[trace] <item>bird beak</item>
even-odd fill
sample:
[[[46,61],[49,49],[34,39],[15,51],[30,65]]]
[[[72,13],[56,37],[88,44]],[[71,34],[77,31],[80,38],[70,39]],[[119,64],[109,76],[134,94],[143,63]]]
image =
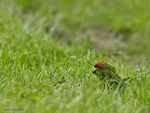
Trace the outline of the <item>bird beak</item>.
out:
[[[92,73],[96,74],[94,73],[96,73],[96,69],[98,68],[93,67],[92,69]]]

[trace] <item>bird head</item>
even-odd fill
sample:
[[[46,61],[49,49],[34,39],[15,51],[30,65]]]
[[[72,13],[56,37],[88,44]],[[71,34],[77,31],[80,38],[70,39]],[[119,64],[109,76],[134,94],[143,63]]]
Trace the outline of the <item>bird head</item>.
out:
[[[107,70],[106,69],[104,66],[103,62],[99,62],[95,64],[92,69],[92,72],[97,75],[98,73],[99,71],[99,73],[103,73]]]

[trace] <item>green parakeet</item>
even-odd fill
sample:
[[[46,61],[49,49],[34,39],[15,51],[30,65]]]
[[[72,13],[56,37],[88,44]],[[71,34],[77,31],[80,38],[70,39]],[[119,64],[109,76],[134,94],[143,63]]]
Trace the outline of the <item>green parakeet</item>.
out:
[[[124,90],[126,86],[126,85],[119,75],[118,76],[115,69],[116,68],[106,63],[101,62],[97,62],[99,63],[96,63],[92,69],[92,72],[100,78],[100,80],[102,80],[104,84],[104,87],[109,89],[112,90],[117,90],[115,89]]]

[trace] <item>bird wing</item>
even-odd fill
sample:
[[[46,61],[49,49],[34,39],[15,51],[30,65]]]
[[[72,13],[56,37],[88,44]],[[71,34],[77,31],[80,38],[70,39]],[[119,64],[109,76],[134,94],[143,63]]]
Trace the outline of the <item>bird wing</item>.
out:
[[[104,62],[103,67],[106,68],[106,74],[110,76],[112,78],[117,79],[115,78],[121,79],[121,77],[117,75],[115,67],[114,67],[109,64],[105,63]]]

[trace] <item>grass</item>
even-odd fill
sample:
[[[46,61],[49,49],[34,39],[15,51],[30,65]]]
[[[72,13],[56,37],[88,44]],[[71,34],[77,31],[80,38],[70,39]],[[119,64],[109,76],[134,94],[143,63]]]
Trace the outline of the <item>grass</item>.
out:
[[[0,59],[0,105],[1,107],[0,112],[7,112],[3,109],[24,109],[18,112],[28,113],[32,113],[36,112],[41,113],[77,113],[75,112],[84,113],[98,112],[103,113],[150,113],[150,82],[149,43],[150,39],[148,29],[150,26],[149,22],[148,1],[126,1],[124,0],[121,2],[117,0],[113,1],[100,1],[96,0],[92,1],[87,1],[83,0],[79,2],[74,0],[69,1],[51,0],[44,1],[36,0],[29,1],[25,0],[18,0],[14,1],[8,0],[4,1],[0,0]],[[107,90],[102,90],[99,79],[91,73],[91,69],[95,63],[103,59],[106,62],[116,67],[117,73],[123,78],[128,77],[133,77],[134,79],[126,82],[128,85],[123,95],[108,92]],[[106,37],[103,37],[104,32]]]

